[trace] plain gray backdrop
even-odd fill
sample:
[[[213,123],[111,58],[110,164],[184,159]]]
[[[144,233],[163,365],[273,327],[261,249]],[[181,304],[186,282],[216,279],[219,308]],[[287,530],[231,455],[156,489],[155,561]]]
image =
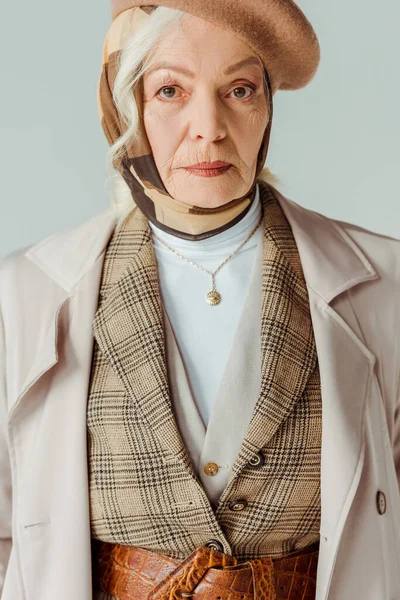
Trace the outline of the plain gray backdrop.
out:
[[[44,0],[43,2],[3,3],[0,9],[0,47],[3,58],[0,103],[1,208],[0,258],[20,247],[29,245],[57,231],[76,225],[110,205],[110,190],[106,187],[105,156],[108,145],[99,121],[96,99],[96,87],[101,67],[103,42],[111,21],[109,2],[72,0],[65,4]],[[305,89],[294,91],[278,91],[274,97],[274,118],[267,164],[280,180],[278,187],[283,194],[300,204],[334,218],[353,223],[400,239],[399,183],[400,93],[399,73],[400,39],[398,32],[400,5],[397,0],[361,0],[326,2],[319,0],[299,0],[299,4],[315,28],[321,44],[321,63],[316,76]]]

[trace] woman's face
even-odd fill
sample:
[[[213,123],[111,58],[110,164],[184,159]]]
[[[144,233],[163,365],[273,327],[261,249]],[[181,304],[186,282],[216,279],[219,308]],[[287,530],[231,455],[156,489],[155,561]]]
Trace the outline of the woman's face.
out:
[[[218,207],[247,193],[253,182],[256,170],[258,153],[268,121],[268,104],[264,89],[264,71],[262,61],[247,45],[234,35],[202,19],[187,14],[182,21],[182,27],[167,36],[158,46],[149,68],[143,75],[143,110],[144,124],[158,170],[165,186],[171,196],[189,204],[205,207]],[[208,162],[223,161],[233,166],[216,176],[208,177],[189,171],[184,167]],[[234,64],[250,58],[252,62],[234,69]]]

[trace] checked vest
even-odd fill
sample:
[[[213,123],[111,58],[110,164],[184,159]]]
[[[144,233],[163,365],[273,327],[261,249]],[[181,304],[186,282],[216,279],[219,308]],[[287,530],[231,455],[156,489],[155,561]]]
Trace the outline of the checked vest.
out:
[[[91,535],[99,540],[137,546],[182,560],[210,540],[218,540],[224,552],[244,561],[267,555],[278,557],[303,548],[319,540],[320,516],[320,464],[322,421],[322,407],[319,371],[307,290],[297,249],[290,226],[269,184],[260,179],[258,183],[264,214],[264,229],[260,299],[261,329],[257,337],[261,353],[258,386],[249,387],[249,399],[240,384],[241,370],[236,371],[238,397],[231,402],[251,402],[252,408],[242,439],[236,441],[237,451],[220,495],[213,499],[202,482],[188,440],[189,430],[184,435],[174,407],[167,357],[166,326],[158,283],[156,260],[147,219],[138,207],[133,208],[119,231],[114,231],[106,249],[100,286],[98,308],[93,322],[94,346],[87,407],[88,463]],[[236,335],[231,353],[240,352],[241,336]],[[246,502],[245,510],[231,510],[238,498]],[[221,435],[229,442],[230,429],[222,426]]]

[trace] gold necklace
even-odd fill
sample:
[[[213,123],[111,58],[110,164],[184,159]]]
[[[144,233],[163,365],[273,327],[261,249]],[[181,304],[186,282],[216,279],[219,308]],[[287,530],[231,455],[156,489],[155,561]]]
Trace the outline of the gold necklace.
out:
[[[259,221],[245,241],[218,266],[216,270],[212,272],[200,266],[181,254],[163,240],[150,228],[151,234],[155,237],[171,251],[179,257],[190,264],[207,273],[212,276],[212,289],[206,296],[206,300],[210,305],[214,306],[220,303],[222,297],[215,287],[215,275],[251,238],[261,224],[263,216],[262,213]]]

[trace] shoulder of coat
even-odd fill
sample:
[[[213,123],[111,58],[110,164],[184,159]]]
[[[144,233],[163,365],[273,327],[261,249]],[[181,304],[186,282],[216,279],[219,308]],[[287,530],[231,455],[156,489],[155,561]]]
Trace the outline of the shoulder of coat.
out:
[[[33,263],[28,257],[35,256],[39,258],[44,257],[50,258],[56,254],[70,256],[72,252],[79,250],[78,254],[81,254],[84,247],[89,249],[95,244],[97,237],[102,238],[102,230],[108,230],[116,218],[115,211],[112,207],[106,209],[91,216],[82,222],[59,230],[31,244],[19,247],[5,255],[0,261],[0,287],[2,282],[9,280],[10,276],[18,276],[20,279],[23,274],[23,269],[32,269]]]

